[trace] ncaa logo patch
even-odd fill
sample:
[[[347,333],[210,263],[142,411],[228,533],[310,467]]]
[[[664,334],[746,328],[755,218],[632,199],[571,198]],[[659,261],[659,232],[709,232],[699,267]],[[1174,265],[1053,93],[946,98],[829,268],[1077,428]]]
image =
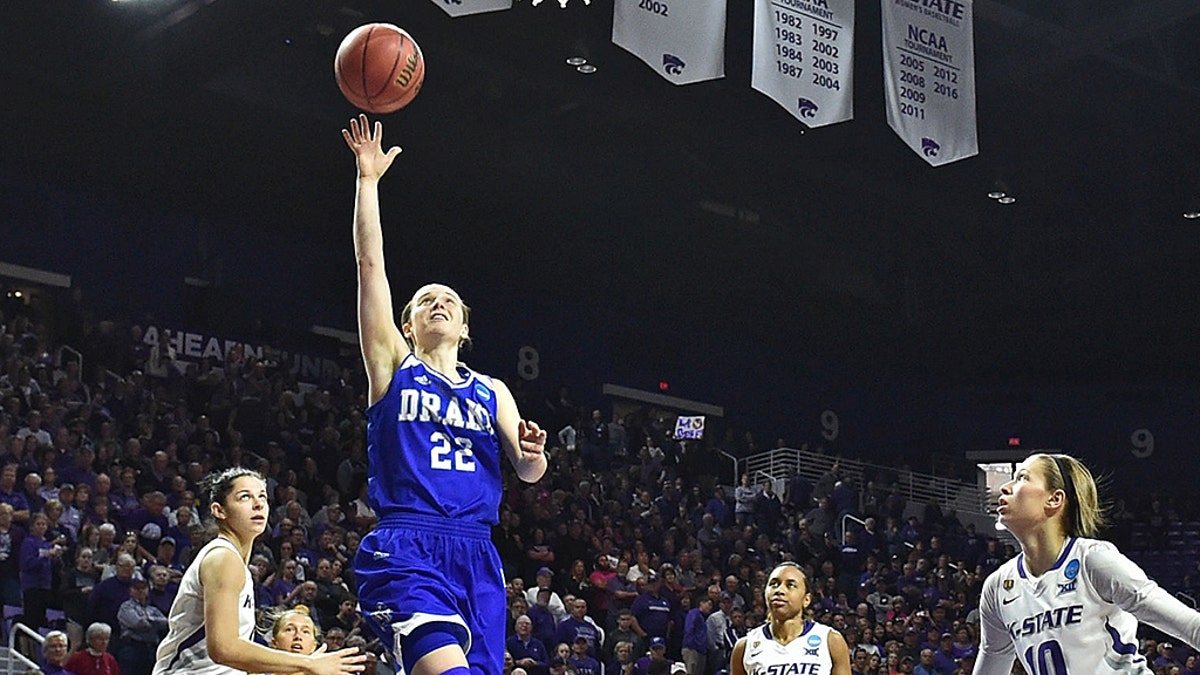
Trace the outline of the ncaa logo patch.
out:
[[[1080,563],[1078,559],[1072,559],[1066,566],[1064,572],[1067,579],[1072,580],[1076,578],[1080,569]]]
[[[485,386],[481,383],[476,383],[474,388],[477,396],[484,401],[490,401],[492,397],[492,392]]]
[[[822,642],[822,638],[818,635],[810,635],[807,639],[807,643],[809,647],[817,648]]]

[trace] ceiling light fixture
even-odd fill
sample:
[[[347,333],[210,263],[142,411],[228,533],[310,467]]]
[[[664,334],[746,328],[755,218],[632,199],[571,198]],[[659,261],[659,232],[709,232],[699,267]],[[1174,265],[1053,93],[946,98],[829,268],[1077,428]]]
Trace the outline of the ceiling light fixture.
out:
[[[1195,220],[1200,219],[1200,197],[1192,197],[1183,213],[1183,218],[1190,220]]]

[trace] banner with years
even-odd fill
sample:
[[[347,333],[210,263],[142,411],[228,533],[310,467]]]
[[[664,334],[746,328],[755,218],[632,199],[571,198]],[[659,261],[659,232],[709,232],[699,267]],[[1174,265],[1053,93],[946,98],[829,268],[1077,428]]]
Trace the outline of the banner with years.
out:
[[[456,17],[498,11],[508,10],[512,8],[512,0],[430,0],[452,17]]]
[[[614,0],[613,42],[638,57],[668,81],[680,85],[724,77],[724,44],[726,24],[726,0]]]
[[[934,167],[978,154],[976,119],[972,0],[882,0],[882,20],[885,93],[888,124],[906,144]]]
[[[853,119],[853,63],[855,8],[854,0],[755,0],[752,87],[770,97],[808,127],[819,127]]]

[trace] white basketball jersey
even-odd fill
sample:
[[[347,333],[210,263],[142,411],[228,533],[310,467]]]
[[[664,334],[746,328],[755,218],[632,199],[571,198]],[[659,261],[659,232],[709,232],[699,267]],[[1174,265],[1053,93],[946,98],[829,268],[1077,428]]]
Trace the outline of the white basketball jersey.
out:
[[[1005,563],[985,580],[980,605],[983,641],[975,673],[1008,673],[1014,656],[1031,675],[1151,674],[1152,669],[1138,652],[1137,628],[1139,620],[1122,606],[1135,611],[1155,625],[1166,630],[1195,631],[1195,615],[1146,577],[1145,573],[1108,542],[1090,539],[1069,538],[1054,565],[1038,578],[1026,569],[1023,554]]]
[[[750,632],[746,639],[743,655],[743,663],[747,675],[829,675],[832,671],[832,659],[828,645],[830,626],[810,621],[805,624],[804,632],[785,646],[772,637],[769,624]]]
[[[189,675],[245,675],[242,671],[212,662],[207,650],[204,609],[204,592],[200,580],[200,566],[205,556],[216,548],[227,548],[240,555],[235,545],[227,539],[218,537],[201,549],[183,575],[177,595],[170,609],[168,636],[159,644],[153,674],[182,673]],[[255,613],[253,581],[248,567],[246,567],[244,584],[239,594],[238,615],[239,637],[252,640],[255,627]]]

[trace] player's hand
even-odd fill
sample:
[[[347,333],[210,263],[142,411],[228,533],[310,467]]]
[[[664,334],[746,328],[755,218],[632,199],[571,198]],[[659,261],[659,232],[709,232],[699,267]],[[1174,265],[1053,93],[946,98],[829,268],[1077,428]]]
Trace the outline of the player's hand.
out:
[[[393,146],[385,152],[382,145],[382,124],[377,119],[372,130],[365,114],[360,114],[358,118],[350,119],[349,130],[343,129],[342,134],[347,144],[356,155],[359,178],[377,179],[385,173],[401,150],[399,146]]]
[[[540,455],[544,453],[545,442],[547,437],[546,431],[541,429],[535,422],[530,421],[520,420],[518,426],[518,437],[520,448],[523,452]]]
[[[342,649],[335,652],[326,652],[327,645],[323,644],[309,657],[310,663],[307,671],[313,675],[343,675],[351,673],[356,673],[363,670],[367,656],[357,648],[353,647]]]

